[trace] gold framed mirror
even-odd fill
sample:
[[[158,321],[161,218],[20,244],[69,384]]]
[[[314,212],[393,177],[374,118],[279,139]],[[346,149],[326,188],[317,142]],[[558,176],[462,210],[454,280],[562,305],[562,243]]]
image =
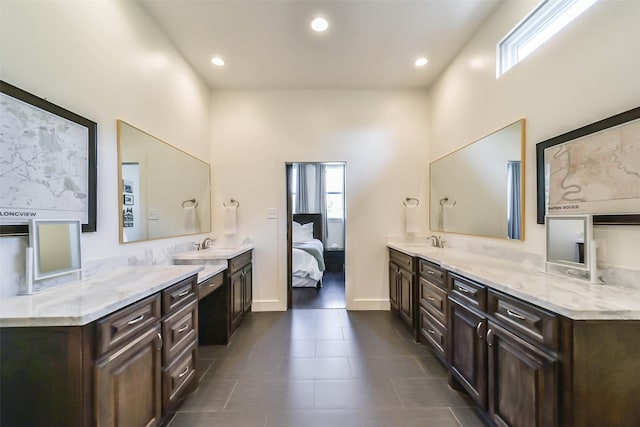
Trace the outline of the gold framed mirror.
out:
[[[211,197],[210,168],[209,164],[121,120],[117,120],[118,138],[118,162],[120,229],[120,243],[126,243],[211,232]]]

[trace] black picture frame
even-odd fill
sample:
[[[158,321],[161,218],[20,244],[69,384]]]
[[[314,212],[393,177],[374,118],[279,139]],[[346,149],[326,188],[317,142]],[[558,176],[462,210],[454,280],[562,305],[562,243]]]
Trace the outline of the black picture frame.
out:
[[[134,196],[131,194],[123,194],[123,205],[134,205]]]
[[[51,114],[65,119],[87,128],[87,155],[88,167],[87,171],[88,175],[87,180],[87,222],[82,224],[82,232],[96,232],[97,226],[97,123],[23,90],[4,81],[0,80],[0,92],[11,97],[31,105],[47,112]],[[28,224],[4,224],[0,225],[0,235],[21,235],[28,234]]]
[[[544,152],[547,148],[579,138],[636,120],[640,118],[640,106],[590,124],[541,142],[536,144],[537,201],[537,224],[544,224],[546,208],[545,203],[545,163]],[[602,215],[598,214],[593,216],[593,223],[597,225],[640,225],[640,214],[622,214]]]

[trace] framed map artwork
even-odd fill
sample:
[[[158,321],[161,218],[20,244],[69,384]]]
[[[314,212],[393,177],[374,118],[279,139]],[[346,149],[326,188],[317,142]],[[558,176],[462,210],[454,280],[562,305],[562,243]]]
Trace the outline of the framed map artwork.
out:
[[[0,234],[26,234],[28,219],[81,219],[83,232],[96,231],[96,168],[97,124],[87,119],[0,80]]]
[[[538,200],[537,223],[544,224],[546,214],[594,214],[594,224],[640,224],[640,106],[633,109],[594,123],[542,142],[536,145],[537,162],[537,196]]]

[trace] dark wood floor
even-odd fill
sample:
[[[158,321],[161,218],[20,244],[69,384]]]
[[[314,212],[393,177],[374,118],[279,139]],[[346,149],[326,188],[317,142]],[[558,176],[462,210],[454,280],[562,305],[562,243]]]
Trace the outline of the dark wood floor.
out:
[[[323,286],[318,290],[315,288],[293,288],[292,297],[292,307],[295,309],[333,309],[346,307],[345,286],[345,277],[344,272],[333,272],[325,271],[323,279]]]
[[[447,371],[425,346],[415,343],[411,334],[396,316],[386,311],[367,312],[338,309],[308,309],[283,312],[255,312],[248,315],[227,346],[200,346],[198,363],[199,388],[187,398],[168,427],[428,427],[482,427],[469,396],[450,389],[447,384]]]

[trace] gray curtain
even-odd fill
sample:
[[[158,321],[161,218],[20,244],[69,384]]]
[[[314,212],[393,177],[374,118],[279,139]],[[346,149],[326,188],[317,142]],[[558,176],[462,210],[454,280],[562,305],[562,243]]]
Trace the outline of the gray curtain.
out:
[[[521,161],[509,161],[507,164],[508,183],[507,188],[508,193],[507,198],[507,205],[508,239],[520,239],[521,221]]]
[[[316,206],[319,208],[319,212],[323,215],[323,232],[322,241],[324,245],[327,240],[327,230],[328,226],[327,215],[326,183],[326,166],[323,164],[317,164],[316,167],[316,178],[317,188],[316,195],[317,199]]]
[[[307,168],[312,165],[303,164],[299,164],[297,170],[298,171],[297,178],[297,190],[298,188],[297,200],[296,213],[308,213],[309,207],[309,189],[307,179]]]

